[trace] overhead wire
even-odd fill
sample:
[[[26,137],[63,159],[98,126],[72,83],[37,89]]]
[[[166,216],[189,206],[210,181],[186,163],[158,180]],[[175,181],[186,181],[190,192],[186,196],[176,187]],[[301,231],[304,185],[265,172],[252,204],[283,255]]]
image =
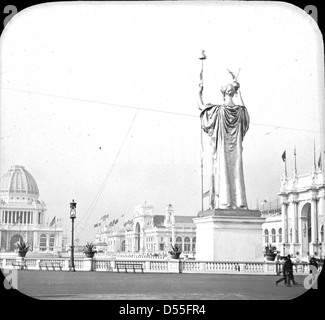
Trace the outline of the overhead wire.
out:
[[[91,103],[105,105],[116,107],[140,110],[149,112],[153,112],[169,114],[181,116],[194,117],[199,117],[199,115],[196,115],[184,113],[170,111],[157,109],[152,109],[127,105],[120,104],[93,100],[88,99],[84,99],[51,94],[32,91],[6,87],[0,86],[1,89],[15,91],[32,94],[57,98],[70,100]],[[257,123],[252,122],[251,125],[259,126],[270,127],[277,129],[284,129],[301,131],[317,133],[320,133],[320,131],[314,130],[310,130],[298,128],[267,124]]]
[[[100,197],[113,170],[119,156],[128,137],[132,127],[134,123],[139,110],[138,108],[135,113],[131,123],[129,127],[121,144],[113,162],[103,182],[92,203],[86,212],[80,220],[76,227],[81,223],[83,219],[87,214],[87,213],[90,209],[92,207],[91,211],[89,212],[86,221],[82,224],[84,225],[87,223],[92,213],[93,212]],[[80,230],[77,236],[79,236],[82,230]]]

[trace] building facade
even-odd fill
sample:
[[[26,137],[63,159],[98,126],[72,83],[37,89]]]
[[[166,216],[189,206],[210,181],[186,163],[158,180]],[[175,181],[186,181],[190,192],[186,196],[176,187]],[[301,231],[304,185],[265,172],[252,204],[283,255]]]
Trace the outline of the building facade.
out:
[[[264,245],[270,244],[277,247],[277,249],[282,255],[286,254],[290,254],[304,258],[308,256],[323,256],[324,237],[325,187],[324,170],[319,168],[314,165],[310,173],[306,174],[300,175],[295,171],[291,177],[286,174],[282,177],[280,193],[278,194],[281,206],[279,209],[274,209],[262,211],[262,213],[266,218],[263,228],[263,237]]]
[[[154,213],[154,206],[146,204],[135,207],[132,219],[126,222],[122,220],[118,223],[111,226],[104,226],[97,235],[95,243],[99,245],[103,248],[102,244],[106,243],[107,246],[105,251],[108,253],[122,252],[127,253],[137,253],[148,254],[167,253],[170,249],[172,244],[177,245],[184,253],[195,253],[196,237],[195,224],[191,221],[195,216],[178,216],[174,215],[174,210],[171,204],[168,205],[164,215],[158,215]]]
[[[11,167],[9,171],[1,177],[0,186],[0,248],[1,252],[11,252],[15,251],[17,242],[23,241],[28,243],[32,252],[53,252],[62,251],[62,234],[63,230],[59,221],[54,216],[48,224],[45,202],[39,200],[39,191],[38,186],[33,176],[22,166],[15,165]]]

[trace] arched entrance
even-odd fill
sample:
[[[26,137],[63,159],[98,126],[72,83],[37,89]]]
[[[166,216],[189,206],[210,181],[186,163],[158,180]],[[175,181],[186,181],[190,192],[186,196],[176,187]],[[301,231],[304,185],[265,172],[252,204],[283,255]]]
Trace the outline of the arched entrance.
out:
[[[138,222],[135,227],[135,252],[139,252],[140,250],[140,236],[141,238],[140,231],[140,225]]]
[[[16,234],[12,236],[10,242],[10,251],[15,251],[16,247],[16,243],[19,242],[23,242],[23,239],[21,235],[17,234]]]
[[[309,244],[311,241],[311,205],[310,203],[306,203],[302,208],[301,212],[302,226],[302,249],[303,253],[307,253],[309,250]]]

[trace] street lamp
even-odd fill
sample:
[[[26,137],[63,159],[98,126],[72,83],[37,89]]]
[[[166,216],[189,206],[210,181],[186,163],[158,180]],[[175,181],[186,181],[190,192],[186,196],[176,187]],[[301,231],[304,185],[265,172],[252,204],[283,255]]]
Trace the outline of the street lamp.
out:
[[[76,217],[76,204],[73,199],[72,202],[70,204],[70,218],[72,222],[72,229],[71,246],[71,255],[69,271],[75,271],[74,260],[74,220]]]

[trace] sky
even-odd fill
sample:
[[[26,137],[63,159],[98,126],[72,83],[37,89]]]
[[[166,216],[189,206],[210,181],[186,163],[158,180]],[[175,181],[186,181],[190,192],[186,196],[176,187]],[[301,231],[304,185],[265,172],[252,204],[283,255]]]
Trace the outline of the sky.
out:
[[[199,74],[201,70],[200,54],[203,49],[207,56],[203,66],[204,102],[223,103],[219,88],[232,80],[226,68],[236,72],[240,69],[239,81],[243,99],[250,116],[250,127],[244,139],[243,162],[248,205],[252,210],[264,199],[275,204],[285,166],[280,156],[286,149],[288,175],[294,171],[294,148],[296,147],[298,173],[310,173],[313,163],[314,142],[317,160],[324,147],[322,121],[324,117],[323,42],[321,33],[315,21],[301,9],[290,4],[273,2],[172,2],[69,2],[43,4],[27,8],[15,15],[7,25],[0,39],[0,90],[1,108],[0,175],[5,174],[12,165],[22,165],[34,176],[40,191],[40,197],[47,205],[47,221],[55,216],[62,219],[64,228],[70,234],[69,204],[73,198],[77,203],[76,236],[82,243],[94,241],[96,230],[94,226],[103,215],[110,214],[108,222],[122,216],[125,221],[132,218],[135,206],[145,203],[154,205],[155,214],[164,214],[167,204],[172,204],[177,215],[196,215],[201,209],[201,138],[199,112],[197,105]],[[206,192],[209,182],[209,138],[203,135],[203,184]]]

